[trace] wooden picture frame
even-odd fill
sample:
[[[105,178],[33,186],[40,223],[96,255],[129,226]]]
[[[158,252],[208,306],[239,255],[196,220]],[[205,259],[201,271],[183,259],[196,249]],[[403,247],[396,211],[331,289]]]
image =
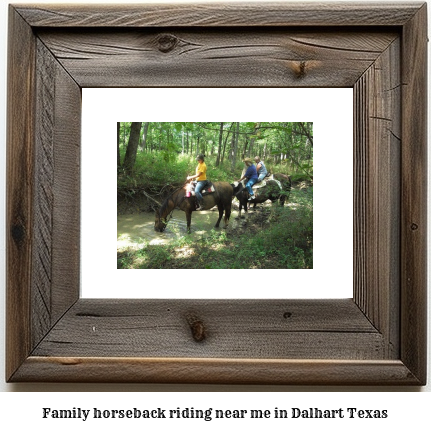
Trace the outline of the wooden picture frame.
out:
[[[425,385],[426,369],[427,111],[426,59],[427,33],[426,3],[309,3],[133,5],[11,5],[9,11],[7,153],[7,292],[6,379],[10,382],[144,382],[258,384]],[[80,149],[81,89],[85,87],[200,87],[350,87],[354,89],[354,299],[320,300],[96,300],[80,298]]]

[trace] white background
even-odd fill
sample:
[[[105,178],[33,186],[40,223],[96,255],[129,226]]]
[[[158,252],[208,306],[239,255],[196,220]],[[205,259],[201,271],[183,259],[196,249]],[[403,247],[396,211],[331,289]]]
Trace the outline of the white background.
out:
[[[48,430],[61,428],[65,430],[76,429],[85,426],[90,429],[96,429],[95,422],[45,420],[41,420],[41,409],[46,406],[59,409],[70,409],[74,407],[107,409],[112,408],[146,408],[164,406],[171,408],[182,407],[249,408],[293,407],[299,404],[305,408],[314,407],[335,409],[356,406],[360,408],[389,409],[390,417],[387,421],[373,420],[332,421],[314,420],[276,424],[272,422],[243,422],[244,426],[250,429],[269,425],[275,429],[318,427],[331,430],[348,428],[354,430],[395,428],[428,429],[431,384],[423,388],[385,387],[306,387],[266,386],[218,386],[184,385],[180,386],[143,384],[114,385],[110,384],[5,384],[0,375],[0,422],[3,429],[24,426]],[[0,171],[2,176],[0,180],[0,206],[4,209],[5,191],[3,185],[5,181],[5,162],[6,62],[7,2],[1,2],[0,9],[0,114]],[[0,265],[1,279],[0,314],[4,317],[4,273],[5,263],[4,228],[0,232]],[[105,429],[113,429],[126,425],[129,430],[137,429],[141,430],[150,425],[154,427],[162,425],[154,421],[150,424],[138,422],[130,423],[104,421],[102,425]],[[176,423],[169,422],[168,426],[179,428],[204,428],[202,422],[185,421]],[[238,429],[241,424],[233,421],[222,423],[212,421],[205,424],[209,427],[218,428]],[[0,337],[0,369],[4,370],[4,319],[2,319]],[[4,210],[0,214],[0,224],[4,227]],[[120,395],[114,394],[110,391],[125,391]],[[178,390],[185,391],[180,394],[173,392]],[[17,0],[13,3],[29,3]],[[381,390],[393,392],[381,394]],[[84,393],[75,394],[76,390]],[[192,391],[200,391],[199,395]],[[239,394],[231,391],[241,391]],[[40,393],[32,394],[35,390]],[[67,3],[76,3],[71,0]]]
[[[82,297],[91,298],[310,298],[352,298],[353,230],[353,147],[353,89],[225,89],[215,88],[175,89],[159,88],[155,89],[83,89],[82,204]],[[175,283],[163,284],[150,281],[172,276],[172,269],[145,270],[116,270],[116,121],[185,121],[191,119],[195,121],[313,121],[314,141],[314,203],[313,226],[314,246],[313,269],[279,270],[182,270],[176,275]],[[197,283],[190,283],[190,279],[205,280],[204,287]],[[112,151],[104,150],[102,159],[100,142]],[[94,160],[98,160],[95,186]],[[245,283],[246,279],[258,279],[259,283]],[[219,283],[222,276],[228,283]],[[331,244],[338,244],[333,250]],[[225,103],[235,99],[235,103]]]

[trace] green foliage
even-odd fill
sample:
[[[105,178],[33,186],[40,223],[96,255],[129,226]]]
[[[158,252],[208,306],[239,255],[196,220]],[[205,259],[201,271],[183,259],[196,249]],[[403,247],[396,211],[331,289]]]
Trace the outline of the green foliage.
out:
[[[127,175],[120,169],[117,179],[117,186],[120,188],[128,188],[147,187],[150,185],[154,188],[161,188],[168,184],[178,185],[184,183],[188,172],[192,171],[192,162],[190,157],[184,156],[179,156],[175,158],[170,157],[168,153],[164,152],[148,153],[138,152],[133,175]]]
[[[170,157],[164,152],[149,153],[139,152],[137,158],[134,170],[133,175],[128,175],[120,169],[117,178],[117,188],[127,194],[133,193],[133,190],[142,188],[146,189],[150,186],[154,189],[161,189],[167,185],[179,186],[185,182],[187,176],[195,174],[197,163],[195,156],[182,155],[180,154],[174,158]],[[215,165],[215,156],[206,157],[207,171],[207,176],[210,181],[224,181],[231,182],[238,178],[232,176],[226,163],[220,164],[217,168]],[[243,164],[240,160],[237,164],[237,177],[242,172]]]
[[[143,123],[141,131],[141,149],[144,153],[161,154],[164,163],[172,163],[181,155],[187,155],[192,158],[199,153],[203,153],[207,156],[213,157],[213,163],[215,167],[217,157],[228,166],[232,163],[231,154],[235,153],[234,158],[240,161],[243,156],[252,157],[259,155],[266,163],[278,165],[282,164],[289,167],[289,174],[304,173],[312,179],[313,138],[313,124],[300,122],[263,122],[223,123],[223,131],[220,149],[220,123],[211,122],[203,123],[177,122],[171,123],[161,122]],[[118,139],[122,154],[120,161],[124,159],[124,155],[130,131],[131,123],[123,122],[120,126]],[[233,134],[236,129],[235,124],[239,124],[239,135],[238,146],[233,149]],[[144,130],[148,130],[145,137]],[[280,172],[277,168],[274,172]]]

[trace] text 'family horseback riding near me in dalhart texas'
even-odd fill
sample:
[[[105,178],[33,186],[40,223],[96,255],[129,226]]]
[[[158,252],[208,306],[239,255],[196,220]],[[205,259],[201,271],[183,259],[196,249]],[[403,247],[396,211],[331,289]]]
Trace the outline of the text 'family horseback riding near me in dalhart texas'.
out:
[[[388,410],[372,409],[362,409],[354,407],[331,409],[323,409],[314,407],[304,408],[293,407],[285,409],[275,407],[273,410],[249,409],[232,409],[234,410],[212,408],[204,409],[186,408],[164,409],[160,408],[148,409],[131,408],[129,409],[102,409],[96,408],[88,409],[76,408],[60,410],[44,407],[42,410],[42,419],[80,419],[85,422],[88,419],[202,419],[205,421],[210,421],[214,419],[385,419],[389,417]]]

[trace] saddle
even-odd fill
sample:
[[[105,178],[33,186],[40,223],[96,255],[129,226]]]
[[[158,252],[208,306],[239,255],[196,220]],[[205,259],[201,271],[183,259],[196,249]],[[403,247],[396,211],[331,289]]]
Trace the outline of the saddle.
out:
[[[215,192],[215,188],[212,182],[208,181],[208,183],[206,187],[201,191],[202,195],[209,194]]]
[[[257,190],[267,185],[267,181],[275,181],[281,190],[282,190],[282,186],[280,182],[278,180],[274,179],[273,174],[269,173],[264,177],[264,179],[263,180],[259,182],[254,184],[252,187],[253,190]]]
[[[203,196],[209,194],[213,193],[215,192],[215,188],[211,181],[206,181],[209,183],[204,187],[206,188],[202,189],[201,193]],[[197,182],[195,181],[191,181],[186,187],[186,193],[189,192],[190,192],[190,196],[195,196],[195,189]]]

